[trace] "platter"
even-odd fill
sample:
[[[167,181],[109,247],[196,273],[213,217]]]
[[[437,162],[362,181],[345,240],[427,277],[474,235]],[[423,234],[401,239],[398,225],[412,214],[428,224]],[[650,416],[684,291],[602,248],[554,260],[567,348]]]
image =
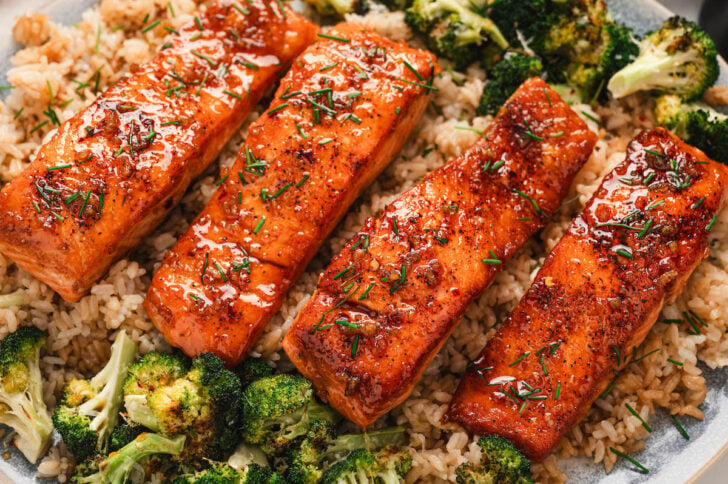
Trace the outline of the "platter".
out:
[[[651,421],[654,431],[647,442],[646,448],[638,454],[639,460],[650,468],[651,473],[643,475],[633,472],[628,463],[621,462],[609,475],[605,475],[602,466],[585,459],[569,459],[558,462],[561,468],[573,482],[600,482],[611,483],[634,482],[686,482],[697,478],[711,465],[715,464],[728,448],[728,435],[725,431],[728,426],[728,389],[724,384],[728,375],[728,369],[712,371],[702,366],[707,381],[708,393],[701,407],[706,416],[702,422],[690,418],[683,423],[691,437],[689,441],[678,438],[666,412],[658,412],[657,417]],[[0,83],[4,84],[5,74],[10,67],[9,59],[18,46],[14,44],[10,34],[15,17],[31,9],[44,12],[55,21],[70,24],[79,19],[82,12],[94,4],[95,0],[27,0],[21,3],[0,4],[0,32],[4,32],[0,38]],[[607,2],[616,20],[629,26],[638,34],[642,34],[660,25],[661,21],[669,16],[670,12],[655,2],[648,0],[612,0]],[[14,482],[28,482],[34,478],[35,470],[12,447],[9,451],[10,458],[0,461],[0,471],[7,480]],[[721,76],[717,84],[728,86],[728,65],[721,60]]]

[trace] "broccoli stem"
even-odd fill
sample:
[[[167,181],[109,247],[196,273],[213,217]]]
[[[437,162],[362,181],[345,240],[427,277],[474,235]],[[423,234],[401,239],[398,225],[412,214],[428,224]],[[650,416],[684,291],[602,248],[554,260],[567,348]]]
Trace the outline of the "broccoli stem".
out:
[[[131,421],[155,431],[160,431],[160,426],[159,421],[150,408],[149,408],[146,395],[127,395],[124,399],[125,406],[128,417]]]
[[[53,430],[53,424],[44,404],[40,392],[30,388],[28,392],[11,394],[7,393],[0,395],[0,406],[8,407],[0,417],[0,423],[12,427],[17,434],[13,442],[30,463],[35,464],[47,449],[50,442],[50,435]],[[38,372],[36,383],[30,385],[40,387],[40,372]],[[33,373],[31,369],[31,378],[36,378]]]
[[[695,55],[689,52],[668,54],[657,50],[649,56],[645,56],[626,66],[615,74],[609,82],[609,89],[614,97],[619,99],[639,91],[657,88],[668,85],[672,82],[680,83],[680,78],[674,74],[679,66],[691,61]]]
[[[104,388],[91,399],[81,404],[79,410],[81,414],[90,415],[98,412],[91,422],[90,428],[98,433],[97,448],[100,452],[105,452],[108,446],[108,442],[111,434],[118,422],[120,408],[123,402],[122,389],[126,376],[128,367],[134,360],[137,354],[137,344],[122,330],[117,336],[111,350],[110,359],[104,368],[88,382],[94,388]]]
[[[335,411],[329,407],[318,403],[312,398],[307,404],[293,413],[282,416],[273,423],[285,428],[284,433],[285,440],[292,440],[305,434],[308,430],[312,421],[317,420],[327,420],[331,421],[336,420],[337,415]]]
[[[377,450],[387,446],[402,446],[405,442],[404,428],[400,427],[391,427],[383,429],[366,433],[343,435],[335,439],[331,445],[326,449],[326,453],[337,453],[345,451],[351,451],[359,449],[365,449],[371,451]]]
[[[26,304],[25,292],[23,290],[19,290],[9,294],[0,295],[0,308],[6,308],[14,306],[22,306]]]

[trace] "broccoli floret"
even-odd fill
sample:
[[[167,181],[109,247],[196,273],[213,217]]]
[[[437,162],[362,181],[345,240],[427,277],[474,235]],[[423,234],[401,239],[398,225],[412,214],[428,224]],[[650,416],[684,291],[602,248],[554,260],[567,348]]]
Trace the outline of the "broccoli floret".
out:
[[[477,113],[481,115],[490,114],[496,114],[498,110],[524,81],[532,77],[540,75],[543,69],[543,64],[538,57],[514,53],[510,53],[493,67],[484,86],[483,91]]]
[[[108,447],[109,451],[116,451],[123,447],[137,438],[141,434],[149,431],[149,429],[139,425],[124,423],[115,427],[111,434]]]
[[[344,458],[352,452],[360,449],[372,451],[386,447],[398,446],[404,444],[404,430],[399,427],[388,428],[361,434],[352,434],[337,436],[336,430],[330,422],[320,420],[312,423],[308,433],[295,449],[290,452],[289,465],[286,476],[288,482],[292,484],[314,484],[320,481],[326,469],[333,463]]]
[[[252,382],[261,378],[267,377],[273,375],[273,370],[265,361],[260,358],[249,357],[242,361],[234,370],[240,379],[243,388],[247,387]]]
[[[406,475],[412,467],[412,460],[410,454],[405,450],[401,450],[395,447],[387,447],[377,452],[362,449],[351,452],[346,458],[335,464],[325,472],[321,480],[321,484],[337,484],[343,482],[361,484],[375,484],[384,483],[388,484],[403,483]]]
[[[546,35],[554,22],[556,11],[549,0],[501,0],[496,2],[492,2],[487,11],[489,17],[493,20],[509,43],[511,47],[519,47],[527,51],[539,52],[543,50]]]
[[[475,10],[484,6],[465,0],[414,0],[413,5],[406,10],[405,19],[409,26],[424,36],[428,48],[453,62],[456,68],[463,68],[481,57],[487,38],[501,49],[505,49],[509,44],[492,20]]]
[[[248,469],[241,471],[230,466],[229,464],[220,462],[213,462],[208,469],[191,474],[182,475],[175,479],[174,484],[276,484],[284,482],[279,474],[269,468],[260,466],[256,464],[251,465]]]
[[[268,454],[275,454],[293,440],[307,433],[312,422],[318,420],[337,421],[340,417],[332,409],[317,402],[314,397],[311,381],[299,376],[283,374],[259,379],[250,384],[243,392],[242,405],[242,437],[245,442],[259,446]]]
[[[639,54],[636,59],[613,76],[608,85],[608,89],[615,98],[621,98],[639,91],[653,91],[676,94],[686,101],[699,99],[707,89],[715,83],[719,73],[716,45],[708,34],[696,24],[680,17],[676,16],[667,20],[659,29],[648,34],[639,44]]]
[[[579,89],[582,101],[590,101],[600,96],[606,83],[613,74],[633,60],[638,53],[639,49],[629,29],[614,22],[609,13],[603,0],[572,0],[564,2],[552,2],[554,6],[551,16],[552,24],[545,35],[543,45],[537,46],[536,51],[544,59],[548,82],[562,83],[566,82]]]
[[[53,429],[51,418],[43,400],[42,379],[39,365],[40,351],[45,343],[45,333],[34,327],[22,327],[5,337],[0,346],[0,382],[3,386],[0,390],[0,423],[13,428],[17,435],[14,440],[15,445],[32,464],[47,451]]]
[[[456,469],[457,483],[462,484],[496,483],[501,484],[526,484],[533,483],[530,466],[530,461],[524,456],[507,440],[496,435],[490,435],[479,438],[478,444],[482,451],[480,464],[464,464]]]
[[[90,380],[72,379],[65,385],[63,398],[53,414],[53,423],[68,447],[77,459],[82,460],[97,453],[106,454],[111,434],[118,422],[119,411],[123,402],[122,388],[127,374],[127,368],[135,359],[137,352],[137,345],[122,331],[117,336],[111,348],[111,355],[105,367]]]
[[[185,436],[167,437],[162,435],[150,433],[145,433],[140,435],[132,442],[121,448],[118,452],[114,452],[105,457],[99,455],[88,459],[77,466],[71,480],[71,484],[122,484],[127,482],[133,471],[145,468],[141,464],[147,457],[160,454],[178,455],[183,451]]]
[[[344,16],[345,14],[355,12],[357,5],[357,0],[304,0],[309,4],[314,7],[319,14],[324,15],[333,15]]]
[[[181,373],[185,365],[176,357],[162,357],[159,353],[147,355],[131,368],[124,387],[132,393],[125,394],[125,404],[129,420],[166,435],[188,435],[186,453],[218,460],[225,459],[233,450],[238,441],[238,432],[242,395],[240,380],[234,373],[226,369],[223,361],[210,353],[201,354],[193,360],[189,371]]]
[[[728,165],[728,116],[713,109],[706,104],[696,102],[684,104],[678,95],[663,95],[656,100],[655,109],[655,119],[657,124],[671,130],[677,135],[688,143],[702,150],[711,158]]]

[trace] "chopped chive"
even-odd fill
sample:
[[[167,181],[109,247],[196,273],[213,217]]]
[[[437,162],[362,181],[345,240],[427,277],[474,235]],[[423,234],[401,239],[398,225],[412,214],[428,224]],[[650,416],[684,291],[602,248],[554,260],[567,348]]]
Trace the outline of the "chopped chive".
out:
[[[362,122],[362,120],[352,113],[349,113],[345,120],[350,120],[356,123],[357,124],[361,124]]]
[[[11,90],[16,88],[16,86],[10,85],[3,85],[1,86],[0,87],[0,91]]]
[[[646,358],[651,355],[661,350],[658,348],[636,359],[634,359],[630,362],[633,363],[634,363]],[[680,319],[679,322],[682,322]]]
[[[667,358],[667,361],[681,367],[685,364],[683,362],[674,360],[669,358]]]
[[[228,179],[229,175],[230,174],[226,174],[225,176],[218,180],[215,184],[215,186],[219,186],[218,187]]]
[[[216,260],[213,264],[216,268],[218,272],[221,276],[222,277],[224,282],[227,282],[227,278],[224,272],[217,261]]]
[[[175,125],[179,125],[182,124],[182,121],[178,120],[173,120],[175,121],[169,121],[163,122],[162,121],[161,126]]]
[[[706,231],[710,232],[714,225],[717,219],[717,214],[714,214],[712,218],[708,225],[705,227]]]
[[[209,261],[209,252],[206,252],[203,267],[200,276],[200,280],[203,285],[205,284],[204,281],[204,275],[207,269]]]
[[[203,29],[203,27],[201,21],[198,16],[195,16],[194,19],[195,19],[195,23],[199,30],[202,31]]]
[[[542,368],[542,370],[545,376],[548,376],[549,374],[545,366],[544,359],[544,354],[541,354],[540,359],[539,357],[539,362]]]
[[[391,219],[393,228],[393,232],[395,241],[399,241],[398,228],[396,218],[396,216],[392,216]]]
[[[517,359],[511,363],[510,362],[509,367],[513,367],[514,366],[525,358],[530,355],[530,351],[526,351]]]
[[[100,43],[101,27],[102,26],[98,25],[97,28],[95,43],[94,50],[94,54],[98,54],[99,50]]]
[[[688,312],[691,316],[699,321],[703,326],[708,327],[708,324],[699,316],[692,310],[688,310]]]
[[[13,118],[15,120],[19,119],[18,118],[24,110],[24,107],[22,108],[16,112]]]
[[[651,172],[642,182],[643,185],[649,185],[656,175],[656,173],[655,172]]]
[[[326,138],[321,140],[317,143],[320,145],[325,145],[334,141],[332,138]]]
[[[188,40],[193,41],[194,41],[198,39],[203,35],[201,34],[203,33],[199,32],[195,34]]]
[[[424,82],[425,80],[422,76],[407,60],[403,60],[404,65],[412,72],[415,74],[415,75],[419,80]]]
[[[374,283],[370,283],[370,284],[367,288],[358,299],[360,301],[364,300],[368,298],[368,294],[374,285]]]
[[[638,418],[642,425],[647,431],[651,433],[652,429],[636,410],[628,403],[625,402],[625,406],[628,410],[633,415]]]
[[[397,80],[403,82],[421,87],[430,90],[434,91],[438,91],[439,90],[437,87],[426,84],[421,83],[398,77],[395,77],[392,79]]]
[[[260,230],[264,224],[265,222],[265,216],[262,216],[260,220],[258,222],[253,231],[253,233],[257,235]]]
[[[666,156],[665,154],[661,153],[660,153],[656,151],[645,149],[644,151],[647,153],[658,156],[662,157]]]
[[[286,21],[287,16],[286,12],[284,8],[283,1],[281,0],[276,0],[279,10],[284,21],[285,19]]]
[[[688,312],[682,312],[683,316],[684,316],[688,323],[692,328],[694,332],[694,334],[700,334],[700,329],[695,322],[691,316]]]
[[[331,40],[340,41],[340,42],[349,43],[350,39],[322,33],[318,33],[317,36],[323,38]]]
[[[470,131],[477,133],[477,134],[482,136],[483,135],[483,131],[478,129],[467,126],[455,126],[455,129],[461,130]]]
[[[490,258],[485,258],[481,260],[484,263],[494,265],[498,265],[502,264],[502,262],[496,255],[493,251],[494,250],[489,250]]]
[[[65,219],[64,217],[55,212],[56,211],[51,210],[50,213],[56,218],[61,221],[64,221]]]
[[[678,419],[676,415],[672,415],[671,417],[674,423],[678,430],[685,440],[690,440],[690,436],[689,435],[683,426]]]
[[[630,456],[624,453],[617,450],[610,446],[609,449],[615,454],[627,460],[635,466],[641,473],[645,474],[649,474],[649,469]]]
[[[146,33],[158,26],[161,22],[159,19],[154,22],[141,30],[142,33]]]
[[[335,62],[335,63],[325,66],[319,69],[319,72],[324,72],[334,68],[335,67],[341,63],[339,62]]]
[[[403,286],[404,286],[406,279],[406,269],[405,265],[401,265],[399,279],[391,286],[389,291],[390,295],[395,293],[397,291]]]
[[[551,109],[552,105],[552,104],[550,96],[548,90],[545,88],[544,87],[544,92],[548,101],[549,106]]]
[[[564,136],[565,133],[563,132],[560,132],[556,133],[550,133],[550,135],[548,136],[555,138],[555,137],[559,137]]]
[[[561,382],[559,381],[556,388],[554,399],[557,400],[559,399],[561,388]]]
[[[599,398],[605,398],[611,391],[615,384],[615,382],[616,381],[612,380],[605,390],[599,396]]]
[[[528,403],[529,402],[524,400],[520,407],[519,412],[519,414],[522,414],[524,411]]]
[[[309,333],[313,334],[319,329],[324,320],[326,315],[332,311],[335,310],[345,303],[351,296],[357,292],[360,286],[356,286],[353,290],[349,291],[344,298],[331,308],[324,312],[321,318],[317,324],[311,329]]]
[[[32,127],[31,131],[28,133],[31,134],[38,130],[47,124],[48,124],[49,121],[46,120],[37,125],[33,128]]]
[[[514,188],[512,191],[522,197],[528,200],[536,211],[538,213],[543,216],[545,216],[545,214],[541,209],[535,200],[530,196],[523,192],[519,190]]]
[[[701,199],[692,206],[692,209],[696,209],[700,207],[705,200],[706,198],[706,196],[703,196]]]
[[[638,239],[642,239],[649,231],[654,221],[653,219],[649,219],[644,225],[642,229],[639,233],[638,235]]]
[[[297,120],[295,123],[295,124],[298,131],[301,137],[305,140],[307,139],[307,136],[303,130]]]
[[[224,93],[235,98],[239,100],[243,98],[238,94],[235,93],[228,90],[225,90]]]
[[[601,122],[593,116],[585,111],[581,110],[583,111],[581,111],[583,115],[594,122],[598,125],[601,125]]]
[[[625,249],[620,248],[620,249],[615,250],[616,253],[625,257],[629,259],[632,259],[633,257],[632,253],[629,251]]]
[[[308,100],[306,101],[315,107],[327,113],[327,114],[334,115],[334,117],[337,113],[336,111],[332,109],[327,106],[320,104],[310,99],[306,99]]]
[[[65,164],[63,165],[58,165],[51,167],[47,168],[48,171],[60,170],[68,168],[72,166],[72,164]]]
[[[280,100],[281,98],[283,100],[299,95],[304,93],[301,91],[296,91],[289,93],[286,91],[287,92],[280,96]]]
[[[82,216],[85,208],[90,197],[91,191],[89,189],[84,198],[83,203],[79,211],[79,216]]]
[[[214,61],[204,54],[201,53],[196,51],[192,50],[191,53],[196,56],[204,60],[209,63],[211,67],[215,68],[217,67],[218,63]]]
[[[351,359],[355,359],[358,347],[360,336],[359,334],[355,335],[353,340],[351,352]]]
[[[171,27],[167,26],[165,26],[164,29],[171,33],[176,34],[174,35],[179,35],[179,32],[175,29]]]
[[[192,293],[189,293],[188,296],[191,299],[196,302],[199,302],[203,300],[198,296]]]
[[[665,203],[665,200],[662,200],[655,202],[650,205],[645,209],[649,210],[655,208]]]
[[[231,5],[243,15],[249,15],[249,11],[242,6],[236,2]]]
[[[297,188],[301,187],[309,178],[309,175],[307,174],[306,173],[303,177],[295,186]]]

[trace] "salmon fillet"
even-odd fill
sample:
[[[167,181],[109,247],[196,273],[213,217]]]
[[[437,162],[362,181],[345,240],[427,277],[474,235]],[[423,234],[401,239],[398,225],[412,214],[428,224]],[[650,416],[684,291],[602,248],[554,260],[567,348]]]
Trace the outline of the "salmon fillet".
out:
[[[408,397],[426,368],[456,326],[469,304],[491,284],[497,273],[527,239],[546,222],[566,194],[573,177],[588,158],[597,139],[582,120],[542,80],[534,78],[518,89],[472,149],[440,168],[388,206],[380,218],[370,218],[358,234],[337,255],[319,281],[317,290],[296,318],[282,345],[298,369],[313,382],[319,395],[350,420],[364,428]]]
[[[530,458],[539,462],[548,456],[562,437],[582,418],[619,369],[627,364],[634,348],[643,341],[665,303],[674,300],[693,270],[708,253],[709,232],[724,201],[728,179],[728,170],[663,129],[641,132],[628,147],[626,159],[607,176],[599,189],[546,260],[525,296],[463,377],[446,416],[477,434],[498,434],[509,439]]]
[[[204,352],[214,352],[232,366],[241,360],[255,342],[267,321],[278,311],[284,296],[353,201],[395,156],[423,113],[436,71],[434,56],[382,38],[355,24],[343,23],[333,28],[300,56],[282,82],[268,111],[253,124],[243,148],[224,182],[197,219],[168,254],[155,275],[145,301],[146,310],[167,341],[191,356]]]
[[[179,31],[155,58],[123,77],[90,105],[61,126],[27,169],[0,192],[0,251],[60,294],[65,300],[76,301],[103,275],[115,260],[137,245],[177,203],[193,178],[199,175],[218,154],[286,64],[312,42],[318,28],[290,10],[280,10],[276,3],[258,0],[241,4],[223,0],[209,7],[205,14]]]

